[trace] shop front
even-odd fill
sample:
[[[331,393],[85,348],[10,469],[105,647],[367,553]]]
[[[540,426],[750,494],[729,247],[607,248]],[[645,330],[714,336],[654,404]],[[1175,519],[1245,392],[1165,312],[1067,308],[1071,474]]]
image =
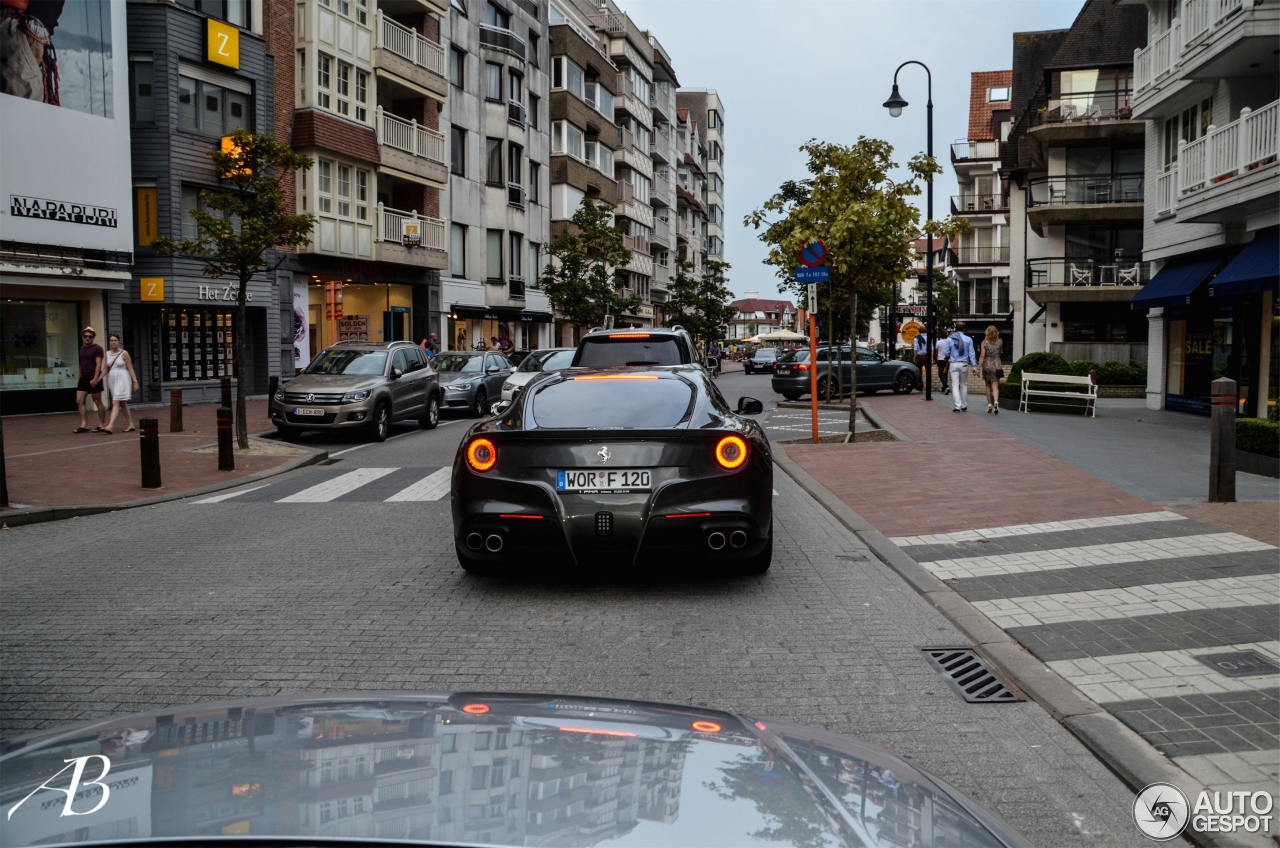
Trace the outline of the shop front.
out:
[[[453,304],[447,316],[447,337],[442,340],[449,350],[469,350],[482,346],[488,349],[496,340],[499,346],[513,350],[531,350],[546,346],[544,337],[549,331],[553,316],[549,313],[506,307],[484,307]]]

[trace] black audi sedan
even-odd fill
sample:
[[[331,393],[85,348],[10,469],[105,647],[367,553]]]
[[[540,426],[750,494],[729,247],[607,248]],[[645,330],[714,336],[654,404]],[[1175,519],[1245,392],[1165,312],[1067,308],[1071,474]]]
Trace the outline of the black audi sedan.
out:
[[[766,572],[772,559],[772,456],[763,428],[746,416],[763,410],[759,400],[741,397],[737,410],[730,409],[707,372],[697,365],[608,369],[568,369],[539,377],[498,415],[473,425],[461,440],[452,473],[454,535],[459,562],[468,572],[485,573],[516,566],[565,565],[598,572],[671,565],[753,574]]]

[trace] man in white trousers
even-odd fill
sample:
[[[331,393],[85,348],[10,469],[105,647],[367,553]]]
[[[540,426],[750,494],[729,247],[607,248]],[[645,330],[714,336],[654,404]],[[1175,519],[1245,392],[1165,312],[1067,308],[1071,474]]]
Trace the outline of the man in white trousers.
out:
[[[958,413],[967,410],[967,403],[969,370],[977,365],[973,340],[964,333],[965,326],[964,322],[956,322],[954,330],[948,338],[948,353],[950,380],[954,402],[954,412]]]

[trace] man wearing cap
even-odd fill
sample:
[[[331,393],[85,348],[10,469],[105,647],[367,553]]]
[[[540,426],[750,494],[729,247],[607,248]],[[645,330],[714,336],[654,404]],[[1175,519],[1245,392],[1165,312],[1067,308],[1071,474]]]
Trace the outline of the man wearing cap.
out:
[[[96,333],[92,327],[85,327],[81,335],[82,346],[79,350],[79,364],[80,374],[77,386],[76,401],[80,419],[78,428],[73,432],[78,433],[90,432],[87,423],[86,396],[91,395],[99,416],[99,425],[95,430],[102,431],[102,425],[107,419],[107,410],[103,402],[102,366],[105,354],[103,348],[95,342]]]

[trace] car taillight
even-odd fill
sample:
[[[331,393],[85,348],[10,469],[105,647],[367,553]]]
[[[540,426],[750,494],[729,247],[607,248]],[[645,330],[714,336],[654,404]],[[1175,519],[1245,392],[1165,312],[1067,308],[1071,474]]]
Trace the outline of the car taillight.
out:
[[[748,452],[747,445],[741,437],[734,435],[728,435],[719,440],[715,449],[715,457],[719,466],[726,470],[734,470],[742,466],[746,461]]]
[[[792,366],[794,370],[801,371],[805,371],[809,370],[810,366],[808,363],[797,363]]]
[[[477,438],[468,445],[466,452],[468,465],[477,472],[486,472],[496,465],[496,449],[493,443],[486,438]]]

